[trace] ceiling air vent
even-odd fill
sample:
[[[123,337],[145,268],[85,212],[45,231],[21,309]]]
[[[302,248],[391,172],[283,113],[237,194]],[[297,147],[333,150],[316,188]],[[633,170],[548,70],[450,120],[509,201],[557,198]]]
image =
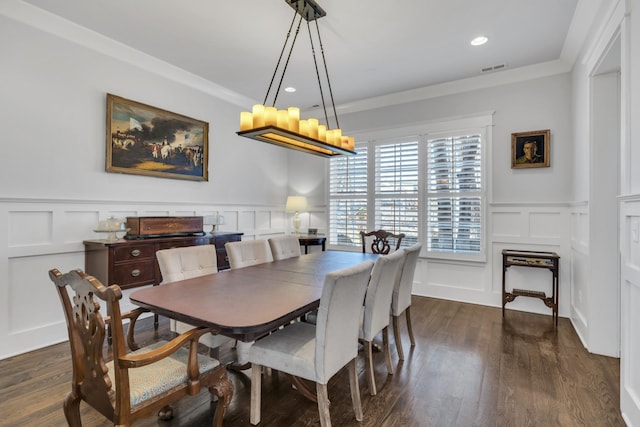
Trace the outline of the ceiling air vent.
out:
[[[487,67],[481,69],[481,73],[485,73],[502,70],[502,69],[506,68],[506,63],[501,63],[503,64],[499,64]]]

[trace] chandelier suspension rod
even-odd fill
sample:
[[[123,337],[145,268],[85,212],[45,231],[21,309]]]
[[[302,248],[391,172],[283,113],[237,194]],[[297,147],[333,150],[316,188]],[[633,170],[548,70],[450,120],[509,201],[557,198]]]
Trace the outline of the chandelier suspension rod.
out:
[[[315,49],[311,32],[309,21],[307,21],[307,25],[309,36],[312,54],[313,60],[320,92],[321,99],[325,117],[326,125],[329,126],[329,123],[324,96],[324,92],[322,86],[318,65],[315,52]],[[317,27],[317,19],[314,20]]]
[[[317,33],[322,57],[325,70],[326,77],[329,90],[330,97],[336,123],[336,128],[340,128],[332,90],[331,83],[329,77],[328,69],[323,46],[317,21],[317,19],[315,19]],[[326,109],[325,111],[325,117],[326,115]],[[324,107],[324,100],[323,105]],[[328,120],[327,123],[328,126]],[[315,61],[315,56],[314,59]]]
[[[295,12],[288,31],[278,60],[264,99],[263,105],[267,105],[267,100],[279,68],[282,60],[283,55],[290,37],[291,33],[297,14],[297,12]],[[274,97],[273,106],[275,106],[276,101],[290,58],[298,35],[302,19],[302,15],[301,15],[291,47],[289,51],[282,75],[279,82],[278,89],[275,93]]]

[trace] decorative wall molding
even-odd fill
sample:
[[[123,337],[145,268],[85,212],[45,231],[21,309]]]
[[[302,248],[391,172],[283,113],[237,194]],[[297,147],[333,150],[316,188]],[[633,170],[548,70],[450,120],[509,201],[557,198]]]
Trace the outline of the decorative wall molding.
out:
[[[104,238],[93,231],[99,222],[112,216],[123,218],[127,216],[180,216],[222,214],[225,218],[225,224],[218,227],[222,231],[240,231],[244,233],[243,239],[267,238],[275,235],[288,233],[291,227],[290,215],[284,212],[284,205],[219,204],[198,202],[194,203],[172,203],[163,201],[134,203],[129,201],[109,200],[82,201],[65,199],[0,198],[0,277],[0,308],[0,339],[4,344],[0,353],[1,359],[66,340],[66,328],[57,296],[48,277],[48,270],[54,267],[64,271],[76,268],[84,269],[84,249],[83,240]],[[311,224],[320,229],[315,221],[324,220],[324,207],[311,207],[310,212],[303,215],[303,224]],[[126,292],[122,302],[126,308],[129,303]],[[23,309],[26,304],[30,306],[29,310]]]

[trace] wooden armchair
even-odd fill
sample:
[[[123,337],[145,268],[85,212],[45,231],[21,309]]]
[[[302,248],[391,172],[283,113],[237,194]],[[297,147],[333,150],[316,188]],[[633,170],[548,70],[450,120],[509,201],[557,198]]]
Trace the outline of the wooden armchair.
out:
[[[198,394],[203,386],[218,398],[212,425],[220,427],[233,393],[233,386],[224,367],[216,360],[197,353],[198,341],[203,334],[211,332],[211,328],[194,328],[169,342],[163,341],[127,354],[125,346],[122,319],[127,316],[133,323],[142,310],[134,310],[134,314],[121,314],[119,302],[122,297],[121,289],[116,285],[106,287],[96,279],[76,269],[64,274],[53,268],[49,273],[51,279],[55,284],[65,313],[72,358],[72,386],[64,401],[64,412],[69,426],[81,426],[80,411],[80,402],[84,401],[118,426],[129,426],[133,421],[157,413],[164,419],[172,418],[173,413],[169,404],[185,396]],[[103,352],[106,332],[105,319],[100,312],[101,305],[106,306],[113,339],[113,362],[105,362]],[[182,347],[188,343],[189,349]]]
[[[401,242],[405,235],[404,233],[395,234],[384,230],[378,230],[369,232],[360,231],[362,246],[362,252],[367,253],[367,241],[372,241],[369,247],[372,253],[387,255],[391,250],[391,244],[395,239],[395,248],[396,252],[400,248]],[[369,238],[373,236],[373,240]]]

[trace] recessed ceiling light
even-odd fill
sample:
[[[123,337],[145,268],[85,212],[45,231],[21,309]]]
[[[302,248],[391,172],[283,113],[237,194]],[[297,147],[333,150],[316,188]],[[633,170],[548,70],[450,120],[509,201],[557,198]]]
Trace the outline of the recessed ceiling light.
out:
[[[478,36],[471,41],[471,45],[476,46],[480,46],[486,43],[487,43],[488,39],[486,36]]]
[[[286,87],[284,90],[287,92],[292,93],[296,91],[296,88],[292,87]]]

